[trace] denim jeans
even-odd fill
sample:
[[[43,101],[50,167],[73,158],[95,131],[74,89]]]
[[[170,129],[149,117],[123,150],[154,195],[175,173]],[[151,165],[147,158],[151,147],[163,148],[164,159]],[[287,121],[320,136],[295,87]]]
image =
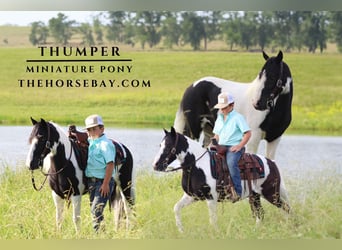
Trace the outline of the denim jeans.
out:
[[[226,147],[228,148],[226,155],[227,164],[229,169],[230,174],[233,182],[236,193],[240,196],[242,195],[242,189],[241,182],[240,171],[238,165],[238,161],[239,161],[241,157],[243,152],[244,152],[244,148],[237,152],[231,152],[230,150],[230,146]]]
[[[114,184],[114,180],[112,177],[109,184],[110,190],[110,192],[108,196],[104,197],[101,195],[100,190],[99,190],[103,182],[104,181],[99,179],[95,180],[93,178],[88,180],[88,181],[90,200],[91,213],[93,218],[93,227],[95,231],[98,231],[101,222],[104,218],[103,213],[105,206],[113,191]]]

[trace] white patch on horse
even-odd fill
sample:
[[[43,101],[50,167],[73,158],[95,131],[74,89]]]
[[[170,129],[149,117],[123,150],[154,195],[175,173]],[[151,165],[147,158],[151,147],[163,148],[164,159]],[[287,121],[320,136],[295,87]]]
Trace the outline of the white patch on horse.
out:
[[[29,151],[27,155],[25,165],[29,167],[31,163],[31,159],[33,158],[33,154],[36,149],[36,146],[38,142],[38,137],[37,139],[36,137],[32,139],[31,145],[29,149]]]
[[[292,79],[291,77],[287,77],[287,80],[283,89],[281,93],[282,94],[286,94],[290,93],[290,91]]]

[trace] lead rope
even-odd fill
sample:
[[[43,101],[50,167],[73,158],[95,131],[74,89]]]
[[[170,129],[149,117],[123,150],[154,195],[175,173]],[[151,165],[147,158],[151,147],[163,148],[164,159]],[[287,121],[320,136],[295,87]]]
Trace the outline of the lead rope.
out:
[[[48,175],[45,175],[45,178],[43,182],[39,188],[36,187],[35,182],[34,176],[33,173],[33,169],[31,172],[31,180],[33,187],[36,191],[41,191],[44,186],[47,179]]]

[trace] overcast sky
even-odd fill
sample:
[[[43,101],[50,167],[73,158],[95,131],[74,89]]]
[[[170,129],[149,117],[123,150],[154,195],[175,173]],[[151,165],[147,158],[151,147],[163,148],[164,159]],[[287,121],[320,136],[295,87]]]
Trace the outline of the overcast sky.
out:
[[[48,24],[48,20],[54,17],[57,17],[57,14],[60,12],[64,14],[68,17],[68,20],[74,20],[77,22],[92,22],[93,17],[102,12],[96,11],[0,11],[0,25],[10,24],[12,25],[27,26],[31,23],[37,21],[42,21],[46,24]]]

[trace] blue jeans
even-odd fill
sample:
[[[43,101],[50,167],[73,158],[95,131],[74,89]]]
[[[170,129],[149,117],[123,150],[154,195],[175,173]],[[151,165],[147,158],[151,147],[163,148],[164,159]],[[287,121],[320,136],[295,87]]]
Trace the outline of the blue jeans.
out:
[[[236,193],[241,197],[242,193],[241,179],[240,175],[240,171],[238,165],[238,161],[239,161],[241,157],[243,152],[244,152],[244,148],[237,152],[231,152],[230,150],[230,146],[226,147],[228,148],[226,155],[227,164],[229,169],[230,174],[233,182]]]
[[[89,190],[90,200],[91,213],[93,218],[93,227],[95,231],[98,231],[101,222],[104,218],[103,213],[105,206],[113,191],[114,185],[114,180],[112,177],[109,184],[110,190],[110,194],[104,198],[101,194],[99,190],[103,182],[103,180],[93,178],[89,178],[88,183]]]

